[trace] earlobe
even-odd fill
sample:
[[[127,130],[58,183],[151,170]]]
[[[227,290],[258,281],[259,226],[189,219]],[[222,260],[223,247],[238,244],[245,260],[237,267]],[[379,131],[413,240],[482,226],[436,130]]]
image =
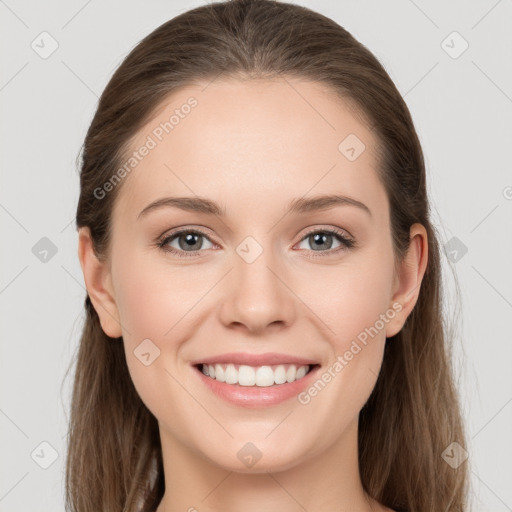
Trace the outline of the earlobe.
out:
[[[394,293],[390,304],[397,313],[393,319],[387,324],[386,331],[386,337],[391,337],[397,334],[402,328],[407,318],[412,311],[418,299],[428,260],[428,236],[425,228],[422,224],[416,223],[411,226],[410,233],[410,243],[408,251],[403,261],[400,266],[400,275],[395,277],[395,284]]]
[[[93,305],[99,317],[103,331],[111,338],[117,338],[122,336],[122,332],[119,319],[119,314],[114,295],[108,262],[98,259],[94,251],[90,231],[88,227],[79,228],[78,254],[88,294]]]

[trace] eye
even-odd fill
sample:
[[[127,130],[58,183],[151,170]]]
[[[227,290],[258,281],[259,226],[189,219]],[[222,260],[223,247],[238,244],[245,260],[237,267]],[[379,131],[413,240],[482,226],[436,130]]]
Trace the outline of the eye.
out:
[[[330,230],[320,230],[316,229],[308,232],[301,242],[308,242],[313,247],[312,252],[328,253],[329,254],[338,252],[352,247],[355,245],[355,241],[347,237],[343,232],[336,229]],[[333,243],[333,237],[340,245],[332,250]],[[321,256],[326,254],[315,254],[313,257]]]
[[[184,230],[177,231],[161,240],[157,245],[163,250],[175,254],[180,257],[191,257],[201,249],[204,249],[201,239],[205,239],[211,242],[206,234],[199,230],[184,229]],[[175,242],[179,245],[177,248],[168,244]]]

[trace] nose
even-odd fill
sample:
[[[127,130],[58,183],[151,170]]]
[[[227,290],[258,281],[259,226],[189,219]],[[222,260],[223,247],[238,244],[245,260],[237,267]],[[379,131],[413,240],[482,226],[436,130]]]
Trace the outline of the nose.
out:
[[[267,331],[281,329],[288,327],[292,324],[296,316],[297,300],[290,286],[288,274],[285,267],[271,249],[265,248],[254,261],[245,257],[243,252],[235,254],[233,260],[234,267],[228,275],[223,295],[225,298],[220,309],[221,322],[228,328],[236,329],[254,334],[262,334]]]

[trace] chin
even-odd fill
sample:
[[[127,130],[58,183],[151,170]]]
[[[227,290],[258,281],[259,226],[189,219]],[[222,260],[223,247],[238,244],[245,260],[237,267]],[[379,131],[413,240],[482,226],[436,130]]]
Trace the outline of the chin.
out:
[[[243,441],[239,442],[233,441],[220,453],[204,453],[204,456],[209,459],[211,463],[220,468],[230,471],[243,474],[262,474],[270,472],[274,473],[288,470],[294,467],[306,458],[305,452],[300,454],[295,451],[288,445],[287,450],[283,451],[283,442],[276,446],[268,440],[262,440],[262,443],[247,441]]]

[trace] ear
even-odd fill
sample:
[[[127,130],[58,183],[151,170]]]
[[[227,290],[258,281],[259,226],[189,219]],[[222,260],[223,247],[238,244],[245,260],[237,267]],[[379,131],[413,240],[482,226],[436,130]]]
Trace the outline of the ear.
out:
[[[111,277],[110,266],[108,261],[99,260],[94,251],[90,231],[88,227],[81,227],[79,231],[78,254],[88,294],[93,305],[99,317],[102,328],[106,335],[112,338],[119,338],[122,334],[118,309],[115,301]]]
[[[386,330],[386,337],[391,337],[397,334],[402,328],[407,318],[413,309],[418,299],[422,280],[427,266],[428,256],[428,236],[425,228],[422,224],[416,223],[411,226],[410,233],[410,243],[409,248],[405,257],[399,268],[399,275],[395,275],[393,289],[393,294],[390,306],[397,312],[394,318],[387,323]]]

